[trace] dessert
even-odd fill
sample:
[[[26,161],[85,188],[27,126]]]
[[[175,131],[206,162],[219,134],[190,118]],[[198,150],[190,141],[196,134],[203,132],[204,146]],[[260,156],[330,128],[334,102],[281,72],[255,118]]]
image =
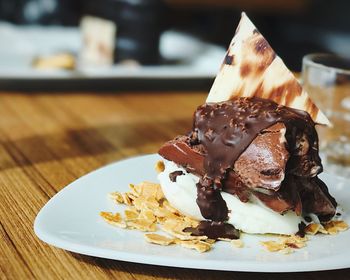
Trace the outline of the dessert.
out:
[[[146,232],[145,239],[149,243],[167,246],[177,245],[202,252],[210,250],[216,241],[229,241],[233,248],[241,248],[245,246],[240,238],[240,232],[256,234],[272,233],[279,234],[279,240],[264,241],[260,242],[268,251],[288,254],[305,246],[309,235],[321,234],[334,234],[348,229],[348,225],[335,217],[338,202],[329,194],[327,187],[318,176],[323,169],[318,152],[318,137],[315,128],[316,124],[328,125],[329,121],[308,96],[288,69],[243,12],[241,21],[216,79],[210,92],[206,103],[198,107],[193,116],[193,125],[190,132],[167,142],[158,150],[163,159],[155,164],[160,184],[144,182],[138,185],[130,185],[130,191],[125,193],[114,192],[110,195],[114,202],[128,206],[123,216],[119,213],[101,212],[102,218],[110,224],[125,229],[135,229]],[[160,230],[166,234],[151,233]]]
[[[163,192],[170,203],[182,213],[202,221],[198,227],[187,229],[196,235],[205,235],[211,238],[236,238],[237,229],[249,233],[258,233],[295,234],[302,227],[305,217],[311,217],[317,222],[328,222],[336,213],[337,202],[329,193],[327,187],[317,175],[323,170],[318,151],[318,137],[315,128],[316,124],[329,125],[328,120],[307,95],[298,82],[243,12],[242,18],[219,73],[208,96],[206,104],[198,107],[194,114],[192,129],[188,135],[180,136],[166,143],[160,148],[159,153],[164,159],[165,169],[158,176]]]

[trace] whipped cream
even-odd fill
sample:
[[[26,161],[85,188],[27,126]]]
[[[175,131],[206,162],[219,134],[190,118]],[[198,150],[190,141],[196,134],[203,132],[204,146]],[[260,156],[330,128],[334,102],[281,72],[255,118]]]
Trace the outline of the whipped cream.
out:
[[[226,203],[229,210],[229,216],[228,223],[232,224],[235,228],[239,229],[246,233],[259,234],[271,233],[280,234],[295,234],[298,230],[298,226],[302,219],[301,217],[296,215],[292,210],[282,215],[272,210],[264,205],[257,199],[246,203],[241,202],[236,196],[223,192],[222,196]],[[196,185],[199,181],[199,177],[189,173],[183,168],[171,161],[164,160],[165,170],[157,175],[165,196],[172,206],[179,210],[180,212],[197,220],[205,220],[201,213],[196,201],[197,195],[197,189]],[[182,171],[183,175],[176,176],[176,182],[172,182],[169,177],[169,174],[175,171]]]

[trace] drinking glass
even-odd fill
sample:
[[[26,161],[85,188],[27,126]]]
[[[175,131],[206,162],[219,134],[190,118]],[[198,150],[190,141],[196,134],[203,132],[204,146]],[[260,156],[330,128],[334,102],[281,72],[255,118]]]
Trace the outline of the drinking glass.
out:
[[[331,54],[310,54],[303,57],[302,76],[303,86],[320,109],[322,110],[332,123],[332,127],[327,127],[317,126],[320,140],[320,148],[321,154],[325,162],[326,166],[339,175],[350,177],[350,60]]]

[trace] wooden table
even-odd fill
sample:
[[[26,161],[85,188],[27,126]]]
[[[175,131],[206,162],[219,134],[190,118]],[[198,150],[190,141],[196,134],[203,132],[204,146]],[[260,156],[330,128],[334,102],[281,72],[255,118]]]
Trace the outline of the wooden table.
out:
[[[201,279],[318,279],[350,279],[350,269],[324,272],[288,274],[271,274],[220,272],[162,267],[108,260],[75,254],[52,247],[40,241],[33,232],[33,221],[38,212],[48,200],[65,186],[77,178],[107,163],[134,155],[156,152],[158,147],[166,140],[189,130],[194,109],[205,100],[205,93],[187,92],[129,93],[33,93],[29,94],[2,92],[0,96],[0,227],[1,234],[0,249],[0,279],[62,279]]]

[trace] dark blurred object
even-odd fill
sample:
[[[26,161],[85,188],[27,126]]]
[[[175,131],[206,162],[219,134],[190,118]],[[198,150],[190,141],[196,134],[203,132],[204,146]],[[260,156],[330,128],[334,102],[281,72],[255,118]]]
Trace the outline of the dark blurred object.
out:
[[[165,6],[163,0],[99,0],[101,1],[92,0],[0,0],[0,20],[8,21],[17,24],[63,25],[78,25],[79,20],[82,16],[87,14],[110,20],[116,23],[117,27],[117,37],[115,53],[115,62],[127,60],[135,60],[142,64],[157,64],[160,62],[159,49],[159,42],[160,34],[163,29],[162,18]]]
[[[350,7],[350,1],[346,0],[331,1],[325,0],[288,0],[284,1],[264,0],[165,0],[171,8],[169,19],[172,25],[197,35],[204,39],[221,45],[228,46],[240,17],[240,13],[243,9],[253,21],[260,31],[269,41],[275,50],[292,70],[300,72],[302,58],[305,54],[315,52],[331,52],[350,57],[350,18],[348,14]]]
[[[159,41],[161,32],[163,28],[162,19],[164,11],[164,3],[160,0],[105,0],[99,1],[89,0],[84,11],[88,14],[110,20],[116,23],[117,27],[117,38],[115,52],[115,62],[127,60],[135,60],[143,64],[156,64],[160,62],[159,49]]]
[[[81,2],[84,0],[0,0],[0,20],[3,20],[18,24],[32,24],[55,25],[77,25],[79,21],[81,10]]]
[[[210,7],[233,8],[248,11],[257,11],[269,14],[270,13],[275,11],[291,13],[295,12],[299,12],[307,6],[312,0],[285,0],[281,1],[271,0],[163,0],[167,3],[172,6],[187,8],[204,7]]]
[[[232,38],[242,10],[246,11],[261,32],[269,41],[275,50],[292,70],[300,71],[302,58],[306,53],[321,52],[331,52],[344,56],[350,56],[350,18],[348,14],[350,7],[350,1],[346,0],[329,1],[325,0],[286,0],[282,1],[266,0],[102,0],[0,0],[0,19],[18,24],[44,24],[77,25],[81,16],[87,14],[111,20],[117,23],[116,62],[124,60],[134,59],[144,64],[155,64],[160,62],[158,49],[160,32],[165,28],[179,30],[187,32],[210,42],[227,46]]]

